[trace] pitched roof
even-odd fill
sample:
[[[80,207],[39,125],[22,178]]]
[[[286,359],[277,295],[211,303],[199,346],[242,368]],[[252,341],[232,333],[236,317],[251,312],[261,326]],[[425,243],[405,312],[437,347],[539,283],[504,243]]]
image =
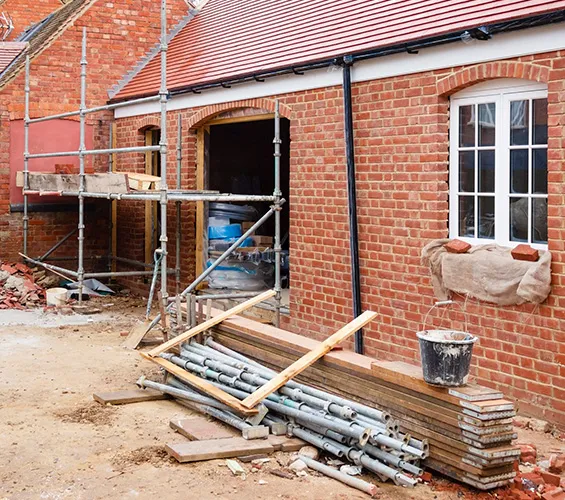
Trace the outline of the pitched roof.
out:
[[[557,11],[565,8],[565,0],[308,0],[211,0],[173,39],[168,50],[167,79],[169,91],[278,69],[389,46],[407,43],[490,24]],[[117,93],[116,100],[158,93],[160,79],[160,57],[156,55]]]
[[[30,27],[19,36],[17,41],[25,41],[28,45],[28,49],[26,52],[32,59],[38,55],[54,41],[60,34],[89,8],[96,0],[71,0],[51,14],[35,25]],[[18,74],[25,64],[25,57],[21,53],[13,62],[13,63],[0,74],[0,87],[4,86],[5,84]]]
[[[0,74],[2,74],[19,55],[26,49],[28,44],[24,42],[0,42]]]

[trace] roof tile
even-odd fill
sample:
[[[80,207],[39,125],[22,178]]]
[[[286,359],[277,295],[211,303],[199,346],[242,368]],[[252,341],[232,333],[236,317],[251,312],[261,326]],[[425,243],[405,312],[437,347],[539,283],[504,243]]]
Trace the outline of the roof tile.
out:
[[[411,42],[456,31],[549,12],[565,8],[565,0],[302,0],[210,0],[203,8],[171,41],[167,55],[167,80],[169,91],[277,69],[388,46]],[[158,93],[160,79],[160,57],[156,54],[117,94],[116,99],[122,99]]]

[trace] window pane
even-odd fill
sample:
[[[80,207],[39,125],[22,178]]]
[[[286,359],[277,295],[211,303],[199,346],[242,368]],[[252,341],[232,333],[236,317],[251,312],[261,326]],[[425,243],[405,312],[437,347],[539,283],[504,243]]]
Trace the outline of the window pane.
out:
[[[528,149],[521,149],[519,150],[511,150],[510,155],[510,167],[511,187],[510,191],[513,193],[528,193]]]
[[[491,196],[487,197],[482,196],[478,198],[479,234],[479,238],[487,238],[494,239],[495,219],[495,198]]]
[[[474,218],[474,196],[459,196],[459,236],[475,237]]]
[[[528,198],[510,198],[510,241],[519,241],[528,242]]]
[[[475,105],[469,105],[459,107],[459,143],[460,147],[467,147],[475,145],[474,110]]]
[[[463,151],[459,153],[459,190],[463,192],[474,192],[475,188],[474,161],[475,155],[474,151]]]
[[[533,101],[533,144],[547,144],[547,138],[548,134],[547,130],[547,99],[538,99]]]
[[[529,142],[529,101],[524,100],[522,101],[515,101],[511,102],[510,113],[510,130],[511,128],[510,141],[510,145],[527,145]]]
[[[532,201],[532,243],[547,243],[547,198],[534,198]]]
[[[547,149],[534,149],[532,152],[533,180],[533,193],[540,194],[547,194]]]
[[[479,142],[479,146],[495,146],[495,134],[496,112],[496,107],[495,103],[488,103],[486,104],[479,104],[478,108],[479,110],[479,129],[478,134]]]
[[[492,151],[479,151],[479,192],[494,192],[495,186],[495,153],[493,149]]]

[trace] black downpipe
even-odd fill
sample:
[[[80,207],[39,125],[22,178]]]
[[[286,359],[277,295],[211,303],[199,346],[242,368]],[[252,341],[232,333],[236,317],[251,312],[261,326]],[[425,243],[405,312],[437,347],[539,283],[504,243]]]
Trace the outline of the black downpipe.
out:
[[[351,67],[353,63],[353,59],[349,56],[344,58],[343,63],[343,85],[344,107],[346,157],[347,161],[347,182],[350,243],[353,308],[354,317],[358,317],[362,313],[360,279],[359,250],[357,208],[356,183],[355,176],[355,154],[353,128],[352,95],[351,88]],[[356,332],[354,337],[355,353],[363,354],[364,350],[363,335],[363,330],[361,329]]]

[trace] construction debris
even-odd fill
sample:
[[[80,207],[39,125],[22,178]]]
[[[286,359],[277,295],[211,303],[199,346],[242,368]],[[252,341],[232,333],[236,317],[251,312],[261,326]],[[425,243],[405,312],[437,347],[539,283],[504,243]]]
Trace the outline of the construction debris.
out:
[[[0,309],[18,309],[22,310],[26,308],[45,305],[45,286],[50,286],[50,278],[46,276],[44,271],[34,271],[24,264],[20,263],[2,263],[0,266]]]

